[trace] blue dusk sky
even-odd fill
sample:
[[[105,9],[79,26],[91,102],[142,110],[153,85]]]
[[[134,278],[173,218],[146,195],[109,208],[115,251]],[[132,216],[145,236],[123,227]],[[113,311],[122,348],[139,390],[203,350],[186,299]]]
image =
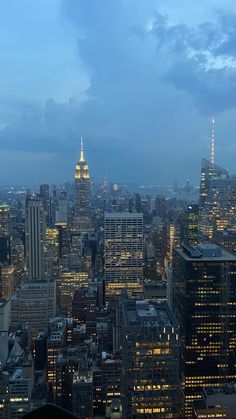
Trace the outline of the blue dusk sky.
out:
[[[0,184],[37,184],[46,181],[59,184],[66,179],[73,180],[75,164],[79,154],[79,142],[81,133],[84,138],[86,154],[92,176],[98,180],[102,178],[105,165],[110,181],[162,184],[190,181],[198,183],[201,157],[210,157],[211,117],[215,114],[216,124],[216,162],[235,173],[236,167],[236,0],[109,0],[0,0]]]

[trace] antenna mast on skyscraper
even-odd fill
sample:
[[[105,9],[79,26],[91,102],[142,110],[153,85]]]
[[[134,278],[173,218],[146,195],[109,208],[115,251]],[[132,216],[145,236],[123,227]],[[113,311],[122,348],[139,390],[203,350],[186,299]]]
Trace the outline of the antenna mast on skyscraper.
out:
[[[82,136],[81,134],[80,147],[80,160],[78,161],[82,162],[86,161],[84,159],[84,155],[83,140]]]
[[[213,116],[212,121],[212,127],[211,144],[211,163],[214,164],[215,162],[215,119]]]

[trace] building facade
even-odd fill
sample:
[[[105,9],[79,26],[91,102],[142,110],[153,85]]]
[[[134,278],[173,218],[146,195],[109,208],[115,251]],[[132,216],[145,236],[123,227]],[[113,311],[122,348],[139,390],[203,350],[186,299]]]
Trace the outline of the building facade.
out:
[[[26,233],[26,259],[28,274],[29,278],[38,279],[44,277],[44,257],[45,235],[45,216],[44,209],[41,202],[39,198],[35,196],[28,198],[26,205],[26,227],[25,225]]]
[[[199,213],[199,230],[200,238],[211,240],[217,231],[222,231],[227,229],[236,231],[235,223],[236,209],[236,176],[230,176],[226,170],[207,160],[202,160],[200,188]]]
[[[33,335],[36,336],[40,330],[47,330],[49,319],[55,316],[56,306],[56,283],[54,279],[44,278],[46,279],[39,279],[36,281],[33,279],[27,279],[22,282],[11,299],[11,326],[13,330],[17,330],[19,326],[25,323],[29,323],[31,326]]]
[[[10,206],[4,203],[0,205],[0,237],[3,236],[9,236],[10,234],[10,226],[11,228],[10,221]]]
[[[112,213],[105,213],[104,240],[105,272],[106,294],[107,297],[120,295],[121,289],[126,288],[129,295],[140,297],[143,292],[143,217],[142,213],[116,212]]]
[[[182,348],[182,364],[181,368],[183,375],[182,379],[185,392],[185,418],[191,418],[193,402],[201,398],[202,387],[217,387],[235,380],[236,374],[236,357],[235,353],[236,343],[236,257],[224,251],[214,244],[199,244],[196,248],[184,247],[174,250],[173,267],[173,308],[180,325]]]
[[[180,354],[179,326],[167,303],[162,301],[145,301],[125,300],[121,302],[122,316],[122,364],[123,370],[122,381],[123,409],[125,418],[179,418],[181,397],[180,386],[180,372],[179,368]]]

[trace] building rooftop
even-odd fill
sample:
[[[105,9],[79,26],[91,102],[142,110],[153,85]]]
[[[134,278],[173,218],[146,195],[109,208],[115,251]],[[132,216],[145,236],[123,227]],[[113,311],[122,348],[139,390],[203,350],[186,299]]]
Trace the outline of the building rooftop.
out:
[[[126,211],[128,212],[105,212],[105,219],[108,218],[108,219],[112,218],[116,219],[123,218],[143,218],[143,214],[141,213],[133,213]]]
[[[86,325],[85,323],[81,323],[83,324],[75,325],[77,326],[73,328],[73,332],[75,333],[84,334],[86,333]]]
[[[190,261],[199,260],[204,261],[208,261],[212,259],[216,261],[235,261],[236,263],[236,256],[224,250],[220,247],[215,244],[207,243],[208,244],[203,243],[205,244],[199,244],[195,247],[183,245],[182,246],[181,248],[175,248],[175,252],[182,256],[185,260]]]
[[[66,333],[67,323],[67,319],[64,317],[54,317],[56,318],[51,318],[49,324],[49,336],[48,340],[51,341],[58,341],[64,339],[65,333]]]
[[[82,372],[84,371],[78,371],[74,372],[73,379],[73,384],[84,384],[82,383],[88,384],[92,384],[93,379],[92,377],[92,373],[89,371],[84,370],[86,371]]]
[[[123,307],[124,317],[127,327],[135,327],[145,326],[149,327],[152,326],[154,327],[159,326],[164,327],[173,326],[177,328],[178,324],[167,303],[167,302],[162,300],[150,301],[143,300],[139,301],[132,300],[130,301],[123,301]]]
[[[220,387],[204,387],[204,391],[208,396],[211,395],[228,394],[236,394],[236,383],[234,383]]]

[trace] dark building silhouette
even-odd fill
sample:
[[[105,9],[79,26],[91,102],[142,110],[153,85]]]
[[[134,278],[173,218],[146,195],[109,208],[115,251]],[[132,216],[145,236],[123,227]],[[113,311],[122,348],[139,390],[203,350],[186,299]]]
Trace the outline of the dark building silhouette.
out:
[[[195,204],[192,204],[187,207],[187,209],[181,214],[180,219],[180,235],[181,243],[188,245],[194,246],[197,244],[198,240],[198,222],[199,206]]]
[[[37,196],[33,196],[26,200],[26,254],[27,268],[29,277],[35,279],[41,279],[44,275],[44,257],[45,235],[45,215],[44,210],[42,204],[40,200]]]
[[[10,236],[0,236],[0,262],[2,263],[6,262],[10,264],[11,264],[11,240]]]
[[[51,225],[50,208],[50,196],[49,185],[47,184],[41,184],[40,187],[40,197],[45,213],[45,215],[46,225],[49,226]]]
[[[213,244],[201,244],[196,247],[184,247],[174,250],[173,265],[173,308],[180,325],[182,348],[182,380],[185,391],[185,418],[191,418],[193,402],[201,397],[202,387],[221,386],[235,380],[236,372],[236,257],[224,251],[219,247]]]
[[[35,340],[35,371],[43,371],[46,365],[47,359],[47,333],[45,332],[39,332],[37,337]]]

